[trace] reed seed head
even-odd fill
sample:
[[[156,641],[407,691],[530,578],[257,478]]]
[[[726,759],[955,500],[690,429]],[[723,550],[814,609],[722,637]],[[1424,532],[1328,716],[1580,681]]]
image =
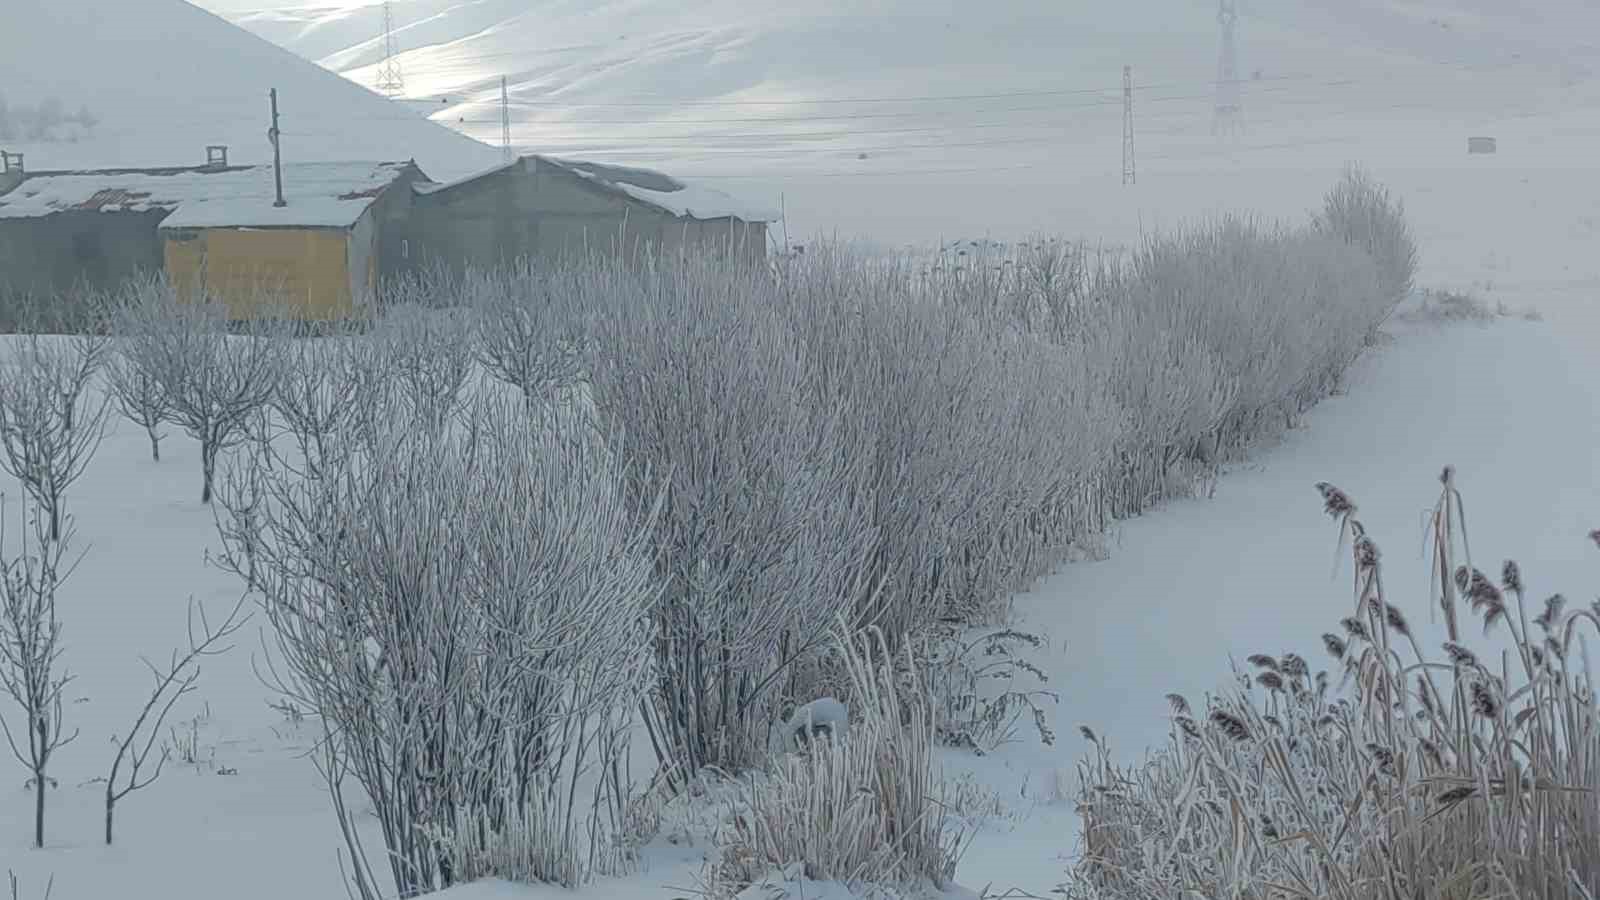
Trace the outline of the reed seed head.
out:
[[[1444,762],[1441,754],[1436,744],[1428,738],[1418,738],[1419,748],[1429,768],[1433,770],[1439,770],[1444,768]]]
[[[1190,714],[1190,706],[1187,700],[1182,695],[1175,693],[1168,693],[1166,696],[1167,701],[1175,714],[1186,715]]]
[[[1258,683],[1272,691],[1277,692],[1283,690],[1283,681],[1281,676],[1275,671],[1263,671],[1255,677]]]
[[[1492,583],[1482,572],[1476,569],[1471,569],[1465,580],[1465,585],[1462,589],[1475,609],[1479,607],[1494,604],[1503,604],[1504,600],[1501,590]],[[1463,580],[1458,569],[1457,581],[1460,586]]]
[[[1341,620],[1341,624],[1352,639],[1358,639],[1369,642],[1371,641],[1370,634],[1364,622],[1358,618],[1354,617],[1346,617]]]
[[[1389,627],[1402,636],[1410,636],[1408,623],[1399,609],[1391,604],[1385,604],[1385,617]]]
[[[1367,569],[1375,568],[1379,564],[1381,553],[1376,542],[1369,537],[1363,535],[1354,543],[1353,548],[1356,563],[1360,568]]]
[[[1486,604],[1484,608],[1484,634],[1486,635],[1492,630],[1493,626],[1506,616],[1507,609],[1503,603],[1496,603],[1492,604]]]
[[[1345,641],[1337,635],[1332,633],[1324,633],[1322,636],[1324,646],[1329,655],[1336,659],[1342,659],[1347,649],[1347,645]]]
[[[1247,662],[1261,669],[1265,669],[1274,672],[1279,672],[1279,667],[1278,662],[1273,657],[1263,654],[1256,653],[1247,657]]]
[[[1459,666],[1476,667],[1478,662],[1474,654],[1466,648],[1453,642],[1444,642],[1443,648],[1447,655],[1451,658],[1452,662]]]
[[[1395,760],[1394,753],[1388,748],[1375,743],[1367,743],[1367,748],[1378,768],[1383,773],[1391,775],[1395,774],[1394,764]]]
[[[1283,654],[1280,660],[1280,667],[1283,674],[1298,678],[1309,676],[1309,667],[1303,658],[1292,652]]]
[[[1094,731],[1084,724],[1079,726],[1080,733],[1084,738],[1090,742],[1099,745],[1099,740]]]
[[[1536,623],[1547,632],[1559,625],[1563,608],[1566,601],[1564,596],[1558,593],[1546,599],[1543,612],[1534,619]]]
[[[1210,720],[1223,734],[1234,741],[1242,742],[1251,739],[1251,733],[1243,719],[1225,710],[1217,709],[1210,714]]]
[[[1474,712],[1480,716],[1490,719],[1498,718],[1501,707],[1498,699],[1488,685],[1480,680],[1474,680],[1470,687],[1471,706]]]
[[[1185,715],[1175,717],[1175,721],[1183,732],[1191,739],[1198,740],[1201,735],[1198,727],[1194,720]]]
[[[1328,482],[1319,482],[1316,486],[1324,501],[1324,509],[1327,514],[1334,517],[1347,516],[1355,511],[1355,506],[1347,494]]]
[[[1503,563],[1502,574],[1502,584],[1504,589],[1513,593],[1521,594],[1523,590],[1523,584],[1518,564],[1513,560],[1508,559]]]

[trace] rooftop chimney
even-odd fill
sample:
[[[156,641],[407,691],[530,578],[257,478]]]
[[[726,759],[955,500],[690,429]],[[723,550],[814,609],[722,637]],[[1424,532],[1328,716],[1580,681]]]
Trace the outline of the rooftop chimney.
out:
[[[207,157],[206,168],[228,168],[228,147],[225,145],[210,145],[206,147]]]
[[[0,151],[0,195],[9,192],[22,182],[25,177],[22,154],[5,151]]]

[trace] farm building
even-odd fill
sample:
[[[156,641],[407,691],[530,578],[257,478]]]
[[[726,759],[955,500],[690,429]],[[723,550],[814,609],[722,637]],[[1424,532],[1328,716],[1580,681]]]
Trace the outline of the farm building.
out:
[[[381,280],[406,269],[410,238],[406,229],[412,198],[405,186],[424,179],[413,163],[307,163],[283,168],[285,206],[275,206],[272,168],[250,169],[223,194],[183,203],[161,224],[166,272],[183,296],[197,296],[197,290],[228,305],[231,318],[249,318],[253,305],[267,300],[285,303],[296,316],[314,319],[342,318],[377,300]]]
[[[245,315],[248,300],[270,292],[318,317],[342,312],[374,295],[379,277],[404,269],[408,253],[404,226],[411,207],[411,191],[392,187],[426,180],[413,163],[298,163],[282,167],[285,206],[275,207],[274,173],[270,166],[229,166],[221,161],[200,167],[26,173],[0,200],[0,288],[40,296],[62,296],[82,288],[111,289],[136,273],[164,271],[186,292],[203,285],[209,294],[228,303],[234,316]]]
[[[743,203],[718,190],[647,170],[527,155],[477,175],[446,184],[418,184],[413,226],[421,262],[458,268],[464,265],[488,268],[523,258],[547,258],[585,251],[676,254],[683,251],[725,253],[756,259],[766,256],[768,224],[779,219],[778,211]]]

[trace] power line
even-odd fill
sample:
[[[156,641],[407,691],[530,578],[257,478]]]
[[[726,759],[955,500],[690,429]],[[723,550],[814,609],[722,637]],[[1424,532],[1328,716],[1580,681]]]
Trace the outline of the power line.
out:
[[[903,97],[882,97],[796,99],[774,100],[687,100],[606,102],[592,102],[577,100],[517,101],[514,105],[525,107],[561,107],[634,108],[638,107],[731,106],[849,105],[864,104],[998,100],[1031,97],[1109,95],[1107,102],[1118,102],[1121,86],[1110,87],[997,92],[954,95],[938,95]],[[1217,82],[1197,81],[1182,81],[1143,86],[1144,90],[1186,87],[1214,86]],[[1271,76],[1249,79],[1258,82],[1285,82],[1313,80],[1315,76],[1304,74]],[[471,105],[485,101],[465,100],[461,105]]]

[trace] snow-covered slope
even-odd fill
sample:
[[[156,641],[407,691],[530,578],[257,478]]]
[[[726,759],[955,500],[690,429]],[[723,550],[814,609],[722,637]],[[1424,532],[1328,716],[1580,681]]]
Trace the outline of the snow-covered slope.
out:
[[[1244,128],[1224,141],[1211,134],[1219,40],[1215,0],[1125,0],[1115,4],[1005,0],[976,4],[942,0],[704,0],[690,4],[637,0],[398,0],[394,5],[405,93],[416,111],[493,144],[501,139],[500,78],[507,78],[512,142],[532,150],[716,179],[737,195],[786,207],[790,237],[837,231],[895,243],[978,236],[1021,237],[1036,229],[1099,240],[1137,238],[1139,226],[1195,214],[1197,200],[1236,208],[1265,194],[1267,215],[1298,215],[1348,160],[1360,160],[1409,196],[1408,174],[1452,168],[1498,180],[1500,168],[1588,167],[1600,148],[1600,85],[1593,76],[1600,8],[1574,0],[1551,0],[1534,10],[1483,0],[1251,0],[1241,3],[1237,31]],[[374,84],[383,53],[380,3],[360,0],[263,11],[260,0],[199,0],[249,29],[364,85]],[[1133,66],[1138,183],[1121,187],[1122,68]],[[1266,171],[1297,174],[1290,190],[1240,190],[1237,184]],[[1466,156],[1466,137],[1480,132],[1502,139],[1499,159]]]
[[[420,116],[182,0],[7,0],[0,10],[0,93],[13,113],[56,102],[69,112],[85,108],[95,121],[92,128],[55,132],[56,141],[0,133],[0,148],[24,152],[29,169],[202,164],[208,144],[229,144],[231,163],[270,162],[268,90],[279,90],[284,157],[292,162],[415,159],[433,178],[448,178],[490,165],[498,159],[496,150],[426,121]]]

